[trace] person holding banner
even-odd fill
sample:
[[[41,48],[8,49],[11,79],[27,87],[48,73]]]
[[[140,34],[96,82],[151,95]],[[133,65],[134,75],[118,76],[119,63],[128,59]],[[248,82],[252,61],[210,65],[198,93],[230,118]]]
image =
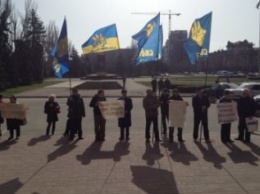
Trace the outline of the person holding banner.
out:
[[[169,97],[169,100],[183,101],[183,99],[179,94],[177,89],[173,89],[172,94],[173,95]],[[178,127],[177,131],[178,129],[178,131],[177,135],[178,139],[179,142],[183,142],[186,140],[183,140],[182,135],[183,128]],[[169,142],[171,142],[172,144],[173,141],[174,127],[169,127]]]
[[[202,95],[201,90],[202,89],[198,88],[196,90],[196,95],[192,97],[192,103],[194,115],[194,126],[193,135],[194,141],[197,141],[199,128],[200,122],[202,122],[202,124],[204,131],[204,137],[206,142],[209,143],[211,142],[209,137],[208,122],[207,110],[210,106],[210,102],[207,96],[206,95]]]
[[[95,136],[95,141],[105,141],[105,128],[106,120],[102,115],[99,106],[100,101],[106,101],[104,90],[100,89],[101,90],[98,90],[97,94],[92,98],[90,103],[89,106],[93,108],[94,118]]]
[[[164,88],[162,93],[160,97],[159,97],[161,112],[161,121],[163,129],[162,134],[166,134],[167,132],[167,126],[166,122],[168,121],[169,117],[169,106],[168,102],[169,96],[168,89],[166,88]]]
[[[51,126],[52,126],[52,132],[51,130],[52,135],[54,135],[56,123],[58,120],[58,113],[60,113],[60,107],[58,103],[56,102],[55,101],[55,94],[51,94],[48,99],[49,100],[45,102],[44,109],[44,113],[47,114],[47,122],[48,124],[46,130],[46,136],[48,136],[49,135]]]
[[[73,140],[76,133],[78,133],[78,139],[81,140],[83,139],[82,134],[82,117],[85,117],[85,109],[84,102],[77,90],[78,89],[74,88],[72,90],[72,95],[68,98],[67,102],[68,108],[68,116],[70,120],[69,125],[70,123],[70,135],[69,140]]]
[[[155,136],[155,140],[158,142],[161,141],[159,137],[158,124],[158,107],[160,106],[160,102],[157,98],[157,97],[153,95],[153,91],[151,89],[147,89],[149,90],[146,90],[146,96],[143,100],[143,108],[145,109],[146,123],[145,134],[146,142],[149,143],[150,141],[150,126],[152,122],[153,124],[153,131]]]
[[[126,133],[125,139],[127,140],[131,139],[129,137],[129,128],[131,125],[131,111],[133,107],[132,100],[131,98],[127,97],[127,90],[123,90],[121,91],[122,97],[118,98],[118,100],[123,100],[124,102],[124,107],[125,113],[123,118],[119,118],[118,121],[118,125],[120,128],[120,136],[119,140],[124,140],[124,128]]]
[[[235,138],[236,140],[243,141],[246,143],[250,143],[250,139],[251,133],[248,131],[246,123],[246,118],[251,118],[254,116],[256,109],[257,105],[254,99],[250,97],[250,93],[249,89],[244,89],[244,90],[237,104],[237,108],[239,119],[238,129],[239,135],[238,133],[238,138]]]
[[[223,143],[227,143],[227,142],[231,143],[235,142],[231,140],[230,135],[231,123],[224,123],[222,124],[221,125],[221,140]],[[220,99],[219,103],[228,103],[232,102],[231,98],[230,97],[230,91],[226,91],[228,90],[224,91],[224,96]]]
[[[1,115],[1,111],[0,113],[0,138],[2,136],[1,125],[3,122],[4,124],[4,120],[2,116]],[[0,95],[0,107],[2,103],[3,104],[4,103],[2,99],[4,98],[2,97],[4,96]]]
[[[7,118],[6,120],[7,126],[7,130],[9,130],[10,136],[8,139],[8,140],[12,140],[14,137],[14,130],[16,130],[16,140],[19,139],[20,135],[20,128],[21,120],[19,119],[11,118]],[[12,103],[17,104],[16,99],[16,97],[15,96],[11,96],[10,99],[10,103]]]

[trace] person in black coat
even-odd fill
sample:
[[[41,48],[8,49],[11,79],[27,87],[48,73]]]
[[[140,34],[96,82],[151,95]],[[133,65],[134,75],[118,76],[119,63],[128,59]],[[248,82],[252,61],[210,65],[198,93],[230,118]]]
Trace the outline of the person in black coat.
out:
[[[157,81],[156,77],[153,77],[153,80],[151,82],[153,94],[156,95],[157,87]]]
[[[52,125],[52,135],[54,135],[55,131],[56,123],[58,120],[58,113],[60,113],[60,107],[58,103],[54,101],[56,96],[53,94],[52,93],[49,97],[48,101],[45,102],[44,109],[44,113],[47,114],[47,122],[48,124],[46,130],[46,135],[49,135],[50,129]]]
[[[170,80],[167,78],[166,79],[164,82],[164,88],[168,88],[166,89],[170,90],[171,84]]]
[[[168,102],[169,98],[169,93],[167,88],[164,88],[162,93],[160,97],[159,97],[161,112],[161,121],[163,129],[162,134],[166,134],[167,132],[167,126],[166,122],[168,121],[169,117],[169,106]]]
[[[103,117],[99,108],[99,103],[102,101],[106,101],[104,90],[100,89],[101,90],[98,90],[97,94],[92,98],[90,103],[89,106],[93,108],[94,117],[95,135],[95,141],[105,141],[105,129],[106,119]]]
[[[206,142],[209,143],[211,142],[209,137],[208,122],[208,118],[207,111],[210,106],[210,104],[209,100],[207,96],[202,94],[200,88],[197,88],[196,91],[196,95],[192,97],[192,103],[194,114],[194,126],[193,135],[194,141],[196,141],[198,137],[198,133],[200,122],[202,122],[202,124],[204,132],[204,137]]]
[[[75,88],[73,88],[72,91],[72,95],[68,98],[67,102],[68,108],[68,116],[70,120],[69,125],[70,123],[70,136],[69,140],[73,140],[76,133],[78,133],[78,138],[79,140],[83,139],[82,134],[82,124],[81,126],[82,121],[82,117],[85,117],[85,109],[84,102],[80,95],[78,94],[78,90]]]
[[[127,90],[123,90],[121,91],[122,97],[118,98],[118,100],[124,100],[125,104],[124,103],[125,115],[123,118],[119,118],[118,121],[118,125],[120,128],[120,136],[119,140],[124,140],[124,134],[126,134],[125,139],[127,140],[131,139],[129,137],[129,128],[131,125],[131,111],[133,107],[132,100],[131,98],[127,97]],[[124,131],[124,128],[126,130]],[[123,133],[125,132],[126,132],[127,133]]]
[[[172,93],[172,97],[171,95],[168,100],[184,101],[183,100],[183,99],[179,94],[177,89],[173,89]],[[182,135],[183,129],[184,128],[178,127],[178,131],[177,135],[179,143],[180,142],[184,142],[185,140],[184,141]],[[169,141],[172,142],[173,142],[174,128],[175,127],[169,127]]]
[[[158,82],[159,94],[159,96],[164,88],[164,83],[163,78],[160,78]]]
[[[223,123],[225,124],[221,124],[221,141],[224,143],[228,143],[226,142],[233,143],[232,139],[231,141],[230,135],[231,123]],[[224,91],[224,96],[220,99],[219,103],[228,103],[232,102],[231,98],[230,97],[230,91],[226,91],[228,90]]]
[[[248,131],[246,123],[246,118],[250,118],[254,116],[256,109],[257,105],[254,99],[250,97],[250,91],[247,89],[245,89],[242,94],[237,104],[238,116],[239,116],[238,133],[239,131],[238,138],[235,139],[238,140],[243,141],[249,144],[250,140],[251,133],[249,132]]]

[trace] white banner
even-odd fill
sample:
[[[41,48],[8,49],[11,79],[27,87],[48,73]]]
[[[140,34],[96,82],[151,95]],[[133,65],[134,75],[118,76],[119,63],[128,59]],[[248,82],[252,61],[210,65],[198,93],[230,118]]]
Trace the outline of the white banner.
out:
[[[221,124],[229,123],[233,122],[237,120],[237,106],[236,102],[230,102],[228,103],[218,103],[217,105],[217,109],[218,123]]]
[[[254,117],[250,118],[246,118],[246,123],[248,130],[248,132],[254,132],[258,130],[258,120]]]
[[[12,119],[25,119],[26,117],[26,111],[27,109],[25,105],[23,104],[7,103],[2,103],[0,106],[0,108],[1,114],[3,118]]]
[[[186,115],[187,107],[187,103],[183,101],[180,101],[170,100],[169,107],[169,127],[176,127],[183,128],[185,127]]]
[[[109,101],[111,102],[105,101],[103,101],[99,102],[99,107],[101,111],[102,115],[105,119],[122,118],[124,117],[125,110],[124,109],[124,101],[122,100],[117,100],[113,101]]]

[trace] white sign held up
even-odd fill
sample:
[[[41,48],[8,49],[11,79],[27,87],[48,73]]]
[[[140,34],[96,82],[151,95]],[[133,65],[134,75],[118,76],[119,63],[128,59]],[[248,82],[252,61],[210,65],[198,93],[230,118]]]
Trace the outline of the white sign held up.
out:
[[[175,127],[184,128],[186,119],[187,103],[183,101],[180,101],[170,100],[169,105],[169,127]]]
[[[236,102],[229,102],[227,103],[218,103],[217,105],[217,109],[218,123],[221,124],[229,123],[233,122],[237,120],[237,106]]]
[[[124,117],[125,110],[124,109],[124,101],[122,100],[115,100],[113,101],[101,101],[99,104],[99,108],[102,114],[102,115],[105,119],[122,118]]]

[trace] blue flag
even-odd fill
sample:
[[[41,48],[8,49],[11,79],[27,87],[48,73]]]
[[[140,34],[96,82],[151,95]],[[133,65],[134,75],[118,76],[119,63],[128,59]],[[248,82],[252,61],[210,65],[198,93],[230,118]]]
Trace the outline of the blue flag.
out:
[[[94,32],[94,33],[82,46],[83,54],[94,53],[106,52],[107,51],[116,50],[120,48],[119,45],[118,35],[117,33],[116,24],[112,24],[112,25],[107,26],[100,29]]]
[[[184,45],[184,47],[187,53],[190,60],[191,64],[196,64],[197,58],[197,57],[201,57],[203,58],[208,57],[210,42],[211,27],[212,11],[204,16],[194,21],[191,28],[188,39]]]
[[[51,52],[51,56],[53,56],[54,57],[53,66],[54,71],[56,76],[60,78],[61,78],[63,74],[67,73],[69,70],[69,66],[68,49],[68,45],[67,30],[66,19],[64,19],[64,20],[60,34],[60,35],[54,47]]]
[[[137,47],[137,52],[135,58],[136,64],[138,65],[142,63],[153,61],[157,61],[159,60],[160,44],[160,34],[160,13],[157,13],[159,14],[152,19],[136,34],[132,36],[133,39],[137,41],[138,49]]]

